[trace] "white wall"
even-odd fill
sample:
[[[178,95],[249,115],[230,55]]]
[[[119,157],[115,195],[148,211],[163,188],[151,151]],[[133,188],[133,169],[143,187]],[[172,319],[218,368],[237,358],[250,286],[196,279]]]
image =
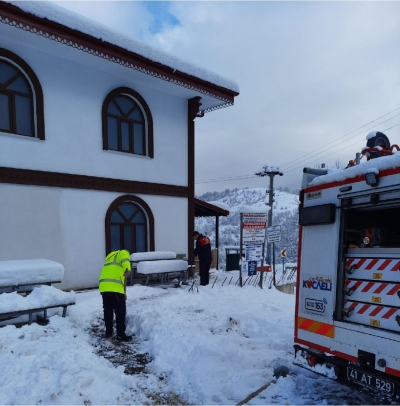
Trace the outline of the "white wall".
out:
[[[0,46],[18,55],[31,67],[38,77],[43,89],[45,117],[45,142],[25,137],[0,133],[2,166],[77,174],[187,186],[187,99],[165,93],[162,79],[158,90],[143,83],[143,76],[132,70],[35,35],[0,23]],[[110,151],[102,151],[102,131],[101,110],[104,99],[111,90],[122,86],[131,88],[140,94],[146,101],[152,113],[154,129],[154,159]],[[88,65],[88,60],[92,64],[98,62],[97,68]],[[42,48],[34,48],[40,44]]]
[[[64,280],[60,287],[64,289],[76,289],[97,286],[99,273],[105,259],[105,217],[110,204],[121,194],[108,192],[0,184],[0,242],[0,260],[23,259],[49,259],[62,263],[65,268]],[[173,251],[187,254],[187,216],[187,199],[183,198],[137,195],[148,204],[154,216],[155,232],[155,249],[162,251]]]

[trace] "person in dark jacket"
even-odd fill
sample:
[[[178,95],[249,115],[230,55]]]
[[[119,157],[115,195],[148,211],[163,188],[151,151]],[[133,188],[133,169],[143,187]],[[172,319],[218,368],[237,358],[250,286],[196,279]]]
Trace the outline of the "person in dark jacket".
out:
[[[194,257],[198,256],[199,260],[200,278],[200,285],[205,286],[209,284],[209,272],[212,260],[211,243],[209,237],[202,235],[198,231],[194,231],[192,236],[196,242],[196,246],[194,252]]]

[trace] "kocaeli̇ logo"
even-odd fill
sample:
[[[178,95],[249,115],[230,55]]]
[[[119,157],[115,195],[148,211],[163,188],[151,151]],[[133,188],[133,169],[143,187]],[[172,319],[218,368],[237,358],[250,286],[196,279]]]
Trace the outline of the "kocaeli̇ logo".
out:
[[[332,281],[330,278],[316,277],[314,278],[310,278],[307,280],[303,280],[303,288],[313,289],[315,290],[317,289],[325,291],[331,291],[332,289]]]

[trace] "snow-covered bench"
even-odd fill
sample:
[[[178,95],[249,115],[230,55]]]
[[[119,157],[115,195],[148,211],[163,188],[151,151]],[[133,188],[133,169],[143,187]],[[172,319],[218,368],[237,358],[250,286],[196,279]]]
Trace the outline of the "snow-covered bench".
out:
[[[149,284],[150,277],[155,276],[160,279],[161,283],[169,282],[169,278],[171,274],[178,275],[178,284],[179,286],[184,274],[188,269],[188,261],[181,259],[177,259],[177,255],[175,252],[165,251],[156,251],[152,252],[147,252],[131,254],[131,259],[132,269],[136,271],[135,273],[146,275],[145,285]]]
[[[75,292],[65,292],[52,286],[53,283],[59,283],[63,280],[64,268],[61,264],[53,261],[42,259],[35,259],[31,260],[20,260],[0,261],[0,321],[2,321],[20,316],[25,314],[29,315],[29,325],[33,320],[33,313],[43,312],[43,317],[37,316],[40,321],[47,321],[47,310],[51,308],[62,307],[63,311],[62,316],[65,317],[68,306],[75,304]]]

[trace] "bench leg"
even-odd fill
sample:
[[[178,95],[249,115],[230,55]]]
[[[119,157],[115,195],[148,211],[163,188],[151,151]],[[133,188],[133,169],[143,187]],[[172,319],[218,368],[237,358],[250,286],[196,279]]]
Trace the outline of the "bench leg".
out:
[[[33,318],[33,314],[31,313],[29,313],[29,322],[28,323],[29,325],[32,324]]]
[[[44,318],[46,321],[47,317],[47,309],[45,309],[44,312]]]
[[[63,306],[63,310],[62,317],[66,317],[67,306]]]
[[[149,274],[146,278],[145,283],[145,285],[148,285],[150,275],[149,277]]]

